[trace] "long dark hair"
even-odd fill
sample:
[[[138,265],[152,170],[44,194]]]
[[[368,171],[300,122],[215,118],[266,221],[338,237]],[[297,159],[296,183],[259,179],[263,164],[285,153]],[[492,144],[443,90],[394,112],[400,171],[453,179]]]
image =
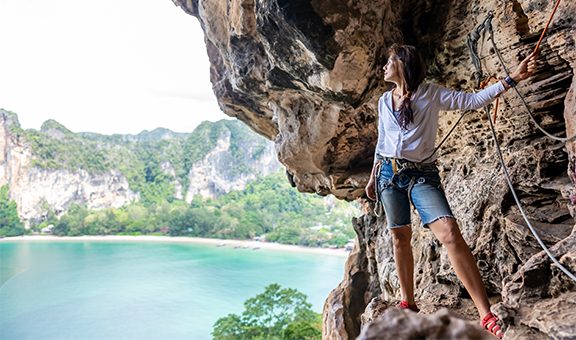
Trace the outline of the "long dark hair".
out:
[[[411,96],[417,89],[424,79],[426,74],[426,68],[421,56],[417,49],[414,46],[408,45],[393,44],[388,50],[389,54],[397,57],[401,62],[403,73],[402,75],[404,79],[407,91],[407,94],[403,97],[400,109],[399,121],[401,126],[404,128],[410,123],[414,122],[414,115],[411,106]]]

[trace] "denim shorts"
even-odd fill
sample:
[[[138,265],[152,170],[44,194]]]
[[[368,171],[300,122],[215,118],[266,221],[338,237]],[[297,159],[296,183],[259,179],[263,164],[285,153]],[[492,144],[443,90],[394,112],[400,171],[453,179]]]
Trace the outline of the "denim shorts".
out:
[[[411,213],[410,204],[412,203],[419,213],[423,226],[426,227],[431,223],[441,218],[446,217],[454,218],[442,187],[437,167],[434,163],[424,164],[419,165],[413,168],[406,168],[400,171],[396,174],[393,174],[392,165],[389,159],[383,160],[378,178],[378,192],[379,198],[382,203],[386,216],[388,228],[395,228],[411,224]]]

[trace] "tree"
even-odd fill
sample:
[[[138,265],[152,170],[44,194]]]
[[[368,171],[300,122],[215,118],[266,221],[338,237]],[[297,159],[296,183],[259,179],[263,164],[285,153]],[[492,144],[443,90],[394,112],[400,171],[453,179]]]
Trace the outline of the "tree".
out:
[[[241,315],[231,314],[223,318],[218,319],[214,326],[212,335],[215,340],[234,339],[321,339],[320,315],[311,310],[311,305],[304,294],[294,289],[284,288],[275,283],[267,286],[264,292],[253,298],[248,299],[244,304],[245,309]]]
[[[9,186],[5,185],[0,188],[0,237],[11,236],[16,236],[23,235],[25,231],[24,227],[19,218],[17,211],[17,206],[14,201],[9,199],[8,191],[8,187]]]
[[[65,215],[61,217],[59,221],[55,225],[52,231],[53,235],[64,236],[78,236],[86,234],[86,225],[85,220],[88,216],[89,212],[87,208],[76,204],[72,204]]]
[[[308,321],[295,321],[290,324],[283,330],[282,335],[282,339],[291,339],[306,340],[321,339],[321,322],[322,322],[320,314],[317,314],[317,319],[315,323],[311,323]]]

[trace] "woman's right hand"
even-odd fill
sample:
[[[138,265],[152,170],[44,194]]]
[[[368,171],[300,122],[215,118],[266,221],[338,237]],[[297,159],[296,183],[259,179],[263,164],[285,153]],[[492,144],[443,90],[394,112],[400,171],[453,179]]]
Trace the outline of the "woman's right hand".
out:
[[[371,176],[369,181],[366,187],[365,186],[365,191],[368,198],[372,200],[376,200],[375,187],[375,182],[374,177]]]
[[[537,67],[536,63],[536,59],[539,53],[539,50],[536,50],[523,60],[518,66],[515,71],[510,74],[510,75],[514,82],[518,83],[523,80],[531,76],[535,71]]]

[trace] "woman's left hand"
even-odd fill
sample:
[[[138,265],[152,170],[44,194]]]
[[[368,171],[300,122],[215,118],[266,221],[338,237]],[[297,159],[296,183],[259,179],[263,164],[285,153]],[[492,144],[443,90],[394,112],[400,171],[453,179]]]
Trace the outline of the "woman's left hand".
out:
[[[539,50],[532,53],[521,62],[516,69],[512,74],[510,74],[511,78],[517,83],[529,77],[533,74],[536,69],[536,58],[539,54]]]

